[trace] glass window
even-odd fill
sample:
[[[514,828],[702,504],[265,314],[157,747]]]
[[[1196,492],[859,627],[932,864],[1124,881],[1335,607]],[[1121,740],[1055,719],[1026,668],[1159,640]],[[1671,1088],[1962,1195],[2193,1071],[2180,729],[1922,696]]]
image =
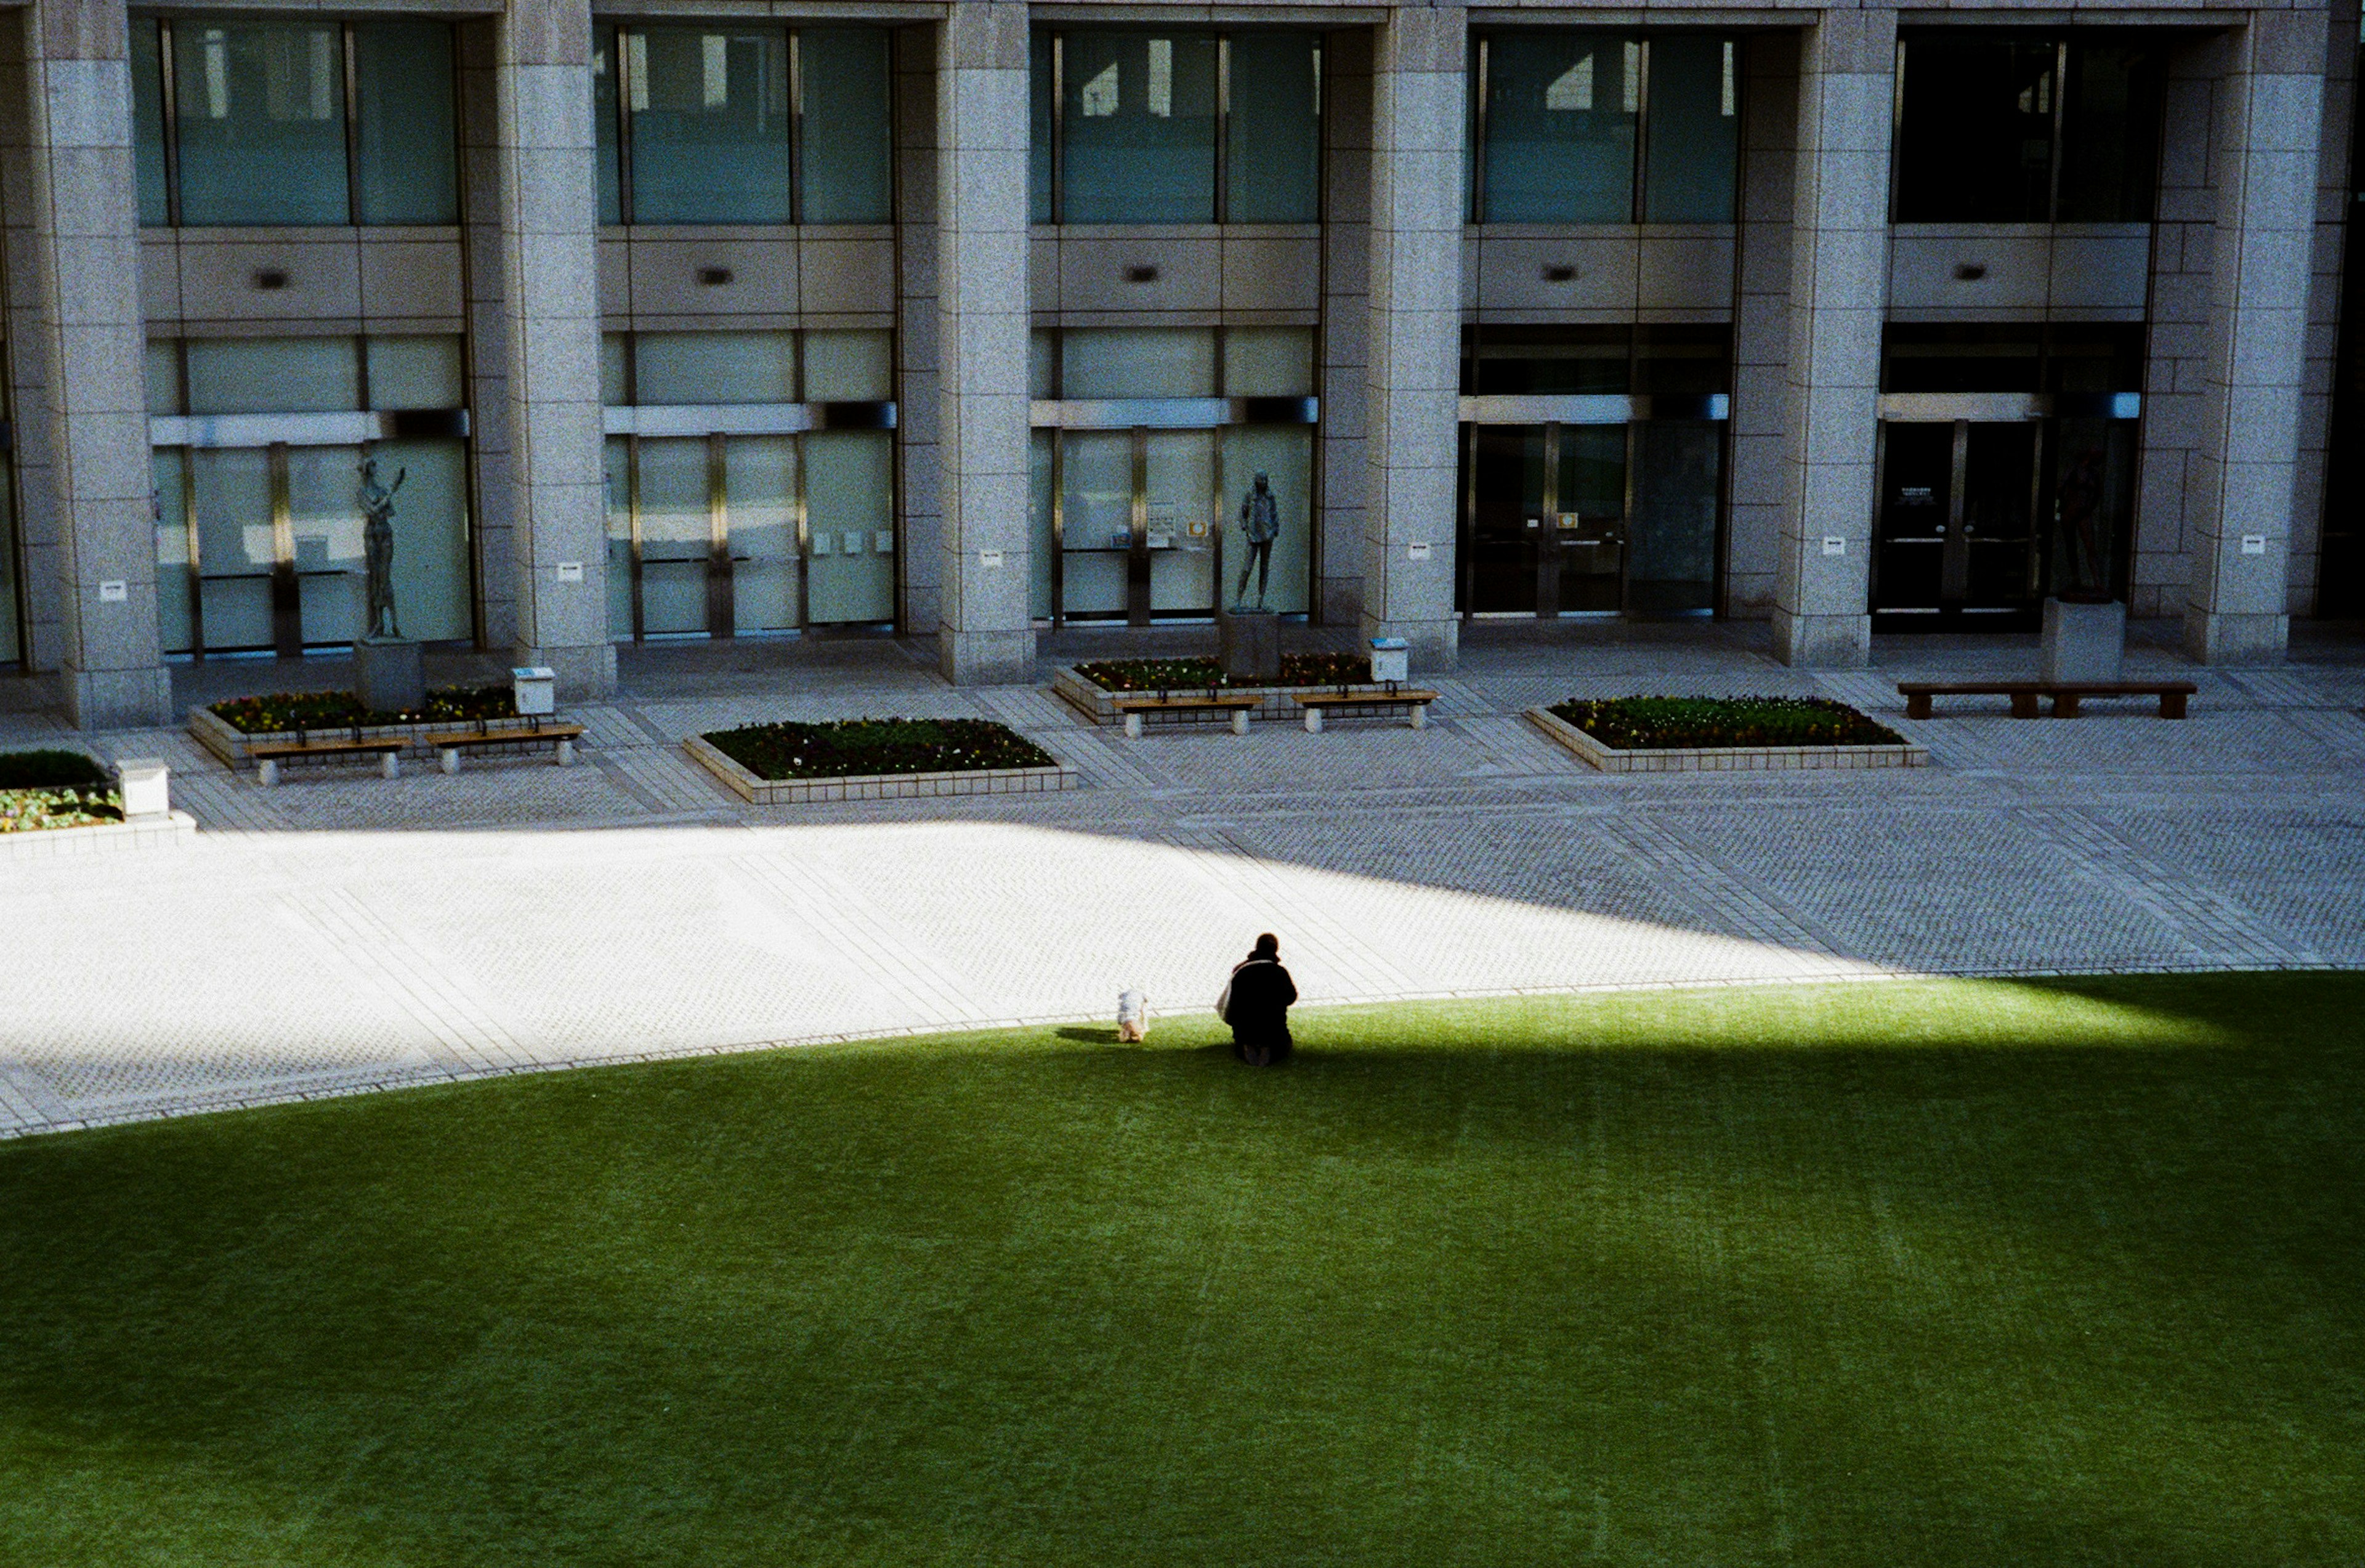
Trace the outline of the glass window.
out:
[[[1306,397],[1314,395],[1313,332],[1305,328],[1233,328],[1226,330],[1223,344],[1223,390],[1226,397]]]
[[[181,219],[186,225],[335,225],[348,221],[348,187],[343,119],[341,28],[333,24],[229,23],[177,26],[174,32]]]
[[[178,340],[152,340],[148,342],[145,359],[146,411],[152,415],[174,415],[182,412]]]
[[[1317,40],[1306,34],[1238,34],[1227,40],[1229,62],[1227,100],[1227,221],[1245,223],[1301,223],[1317,220],[1320,114],[1319,53]]]
[[[1226,532],[1226,596],[1254,601],[1261,587],[1264,605],[1281,613],[1304,613],[1309,602],[1313,430],[1303,426],[1237,426],[1221,431],[1221,480],[1225,511],[1219,521]],[[1256,561],[1242,534],[1242,511],[1261,475],[1272,499],[1279,530],[1263,562]]]
[[[1624,395],[1631,389],[1631,330],[1616,326],[1491,326],[1465,331],[1464,390],[1480,395]]]
[[[1882,391],[1900,392],[2033,392],[2041,388],[2041,328],[2033,324],[1897,324],[1886,329]]]
[[[165,226],[171,222],[169,201],[159,22],[152,18],[134,17],[129,23],[129,59],[134,116],[135,156],[140,223],[151,226]]]
[[[2155,56],[2148,50],[2119,45],[2078,44],[2070,48],[2068,94],[2065,108],[2059,218],[2064,221],[2147,222],[2152,218],[2161,106]]]
[[[790,223],[789,68],[787,37],[784,31],[723,31],[685,28],[656,28],[624,34],[632,122],[633,218],[639,223]]]
[[[157,607],[163,652],[184,653],[193,650],[195,639],[193,617],[194,572],[184,477],[185,453],[181,449],[163,448],[151,452],[151,512],[155,529],[157,576]],[[0,645],[0,653],[6,653],[8,645]]]
[[[0,664],[22,658],[17,607],[17,553],[13,510],[13,487],[6,454],[0,452]],[[160,561],[159,594],[169,594],[174,588]],[[185,579],[180,585],[185,605]]]
[[[465,407],[461,342],[457,336],[371,337],[364,346],[370,407],[380,409],[446,409]]]
[[[884,330],[808,331],[804,336],[804,401],[884,401],[894,398],[891,334]]]
[[[815,624],[887,622],[894,616],[894,568],[892,552],[892,440],[884,432],[833,432],[807,436],[804,441],[806,527],[812,545],[807,588],[809,621]]]
[[[1030,397],[1040,399],[1056,398],[1059,395],[1057,370],[1058,361],[1058,342],[1056,334],[1048,330],[1037,330],[1029,333],[1029,376]]]
[[[1662,223],[1729,222],[1733,219],[1737,151],[1738,100],[1736,47],[1733,41],[1688,34],[1653,39],[1649,50],[1648,127],[1644,195],[1644,219]]]
[[[474,636],[465,442],[447,441],[387,441],[374,447],[382,483],[389,483],[396,473],[408,475],[396,498],[393,578],[398,616],[405,636],[432,641],[461,641]],[[350,461],[341,479],[353,507],[359,507],[358,478]]]
[[[1660,324],[1637,327],[1633,390],[1640,396],[1705,396],[1730,391],[1729,329],[1721,325],[1678,325]]]
[[[1933,39],[1910,41],[1903,53],[1903,82],[1897,151],[1897,220],[1903,222],[2045,222],[2049,218],[2053,162],[2057,45],[2051,41]]]
[[[613,407],[626,406],[632,402],[628,367],[629,340],[623,333],[605,333],[601,341],[601,382],[603,405]]]
[[[1055,38],[1048,31],[1036,31],[1030,38],[1030,222],[1046,225],[1054,221],[1053,189],[1054,99],[1055,90]]]
[[[764,404],[796,401],[794,335],[785,331],[639,333],[633,345],[636,402],[644,405]]]
[[[1072,223],[1207,223],[1215,218],[1216,39],[1210,35],[1152,36],[1128,32],[1076,32],[1064,37],[1064,220]]]
[[[242,413],[346,411],[359,409],[358,357],[354,340],[345,337],[193,340],[186,341],[188,409],[194,415]]]
[[[361,224],[443,225],[458,221],[451,29],[439,22],[388,21],[353,24],[355,60],[355,190]]]
[[[1539,31],[1496,34],[1487,39],[1483,218],[1492,222],[1623,223],[1632,219],[1635,136],[1642,89],[1642,50],[1638,41],[1608,34]]]
[[[1062,397],[1073,399],[1169,398],[1203,398],[1215,396],[1215,332],[1205,329],[1077,329],[1062,334]]]
[[[599,221],[605,226],[623,223],[617,88],[617,28],[603,24],[593,30],[592,78],[599,209]]]
[[[887,35],[882,28],[808,28],[798,35],[801,87],[801,162],[798,208],[800,221],[813,224],[887,222],[891,218],[891,138],[888,117],[890,88]]]

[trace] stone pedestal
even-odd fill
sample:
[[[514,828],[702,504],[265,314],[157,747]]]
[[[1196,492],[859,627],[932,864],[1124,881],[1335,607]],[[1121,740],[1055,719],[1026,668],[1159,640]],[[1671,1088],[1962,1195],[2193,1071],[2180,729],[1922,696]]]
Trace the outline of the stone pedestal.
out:
[[[1280,676],[1280,652],[1277,614],[1266,609],[1218,609],[1219,660],[1226,676],[1235,682],[1273,683]]]
[[[2123,678],[2126,607],[2123,602],[2079,603],[2047,598],[2043,606],[2043,634],[2040,678],[2047,683],[2109,682]]]
[[[418,711],[424,706],[425,689],[420,644],[413,640],[364,638],[355,647],[358,694],[364,708],[374,711]]]

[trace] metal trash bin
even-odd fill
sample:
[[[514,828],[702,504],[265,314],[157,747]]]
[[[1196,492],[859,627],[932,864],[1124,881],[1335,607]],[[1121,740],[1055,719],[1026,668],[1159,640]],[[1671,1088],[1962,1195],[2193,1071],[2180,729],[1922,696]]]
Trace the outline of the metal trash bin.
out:
[[[541,666],[521,666],[512,668],[513,698],[516,711],[520,716],[550,716],[555,714],[555,670]]]

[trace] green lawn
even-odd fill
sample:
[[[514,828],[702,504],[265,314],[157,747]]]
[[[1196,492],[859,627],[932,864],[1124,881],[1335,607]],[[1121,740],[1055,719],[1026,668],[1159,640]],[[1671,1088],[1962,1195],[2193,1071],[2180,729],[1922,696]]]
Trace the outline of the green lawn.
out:
[[[2365,976],[2310,974],[1725,991],[1302,1013],[1297,1059],[1257,1072],[1210,1048],[1212,1018],[1167,1022],[1139,1048],[1078,1028],[831,1048],[539,1077],[0,1144],[0,1564],[2356,1564],[2365,1540]]]

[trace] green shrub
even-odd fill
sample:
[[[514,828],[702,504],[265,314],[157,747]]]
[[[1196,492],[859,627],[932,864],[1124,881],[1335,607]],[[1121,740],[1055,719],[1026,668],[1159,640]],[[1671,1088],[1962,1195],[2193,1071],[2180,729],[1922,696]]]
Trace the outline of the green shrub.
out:
[[[1232,685],[1216,658],[1197,657],[1163,659],[1138,658],[1091,662],[1077,666],[1078,673],[1107,691],[1127,691],[1197,689]],[[1365,685],[1371,680],[1369,658],[1362,655],[1335,653],[1302,653],[1283,655],[1279,678],[1270,684],[1285,686]]]
[[[1050,754],[1001,723],[974,720],[865,719],[828,722],[761,724],[707,734],[703,738],[761,778],[771,780],[839,778],[873,775],[992,770],[1056,766]]]
[[[0,834],[89,825],[123,820],[119,794],[112,789],[0,789]]]
[[[1569,700],[1548,711],[1610,747],[1624,750],[1833,745],[1903,745],[1900,734],[1843,703],[1821,698],[1636,697],[1597,700]]]
[[[455,687],[431,689],[421,711],[374,711],[364,708],[357,694],[350,691],[282,693],[225,700],[212,704],[209,711],[242,734],[268,734],[409,723],[464,722],[515,716],[514,695],[510,686]]]
[[[93,788],[108,783],[110,772],[84,752],[54,748],[0,754],[0,790]]]

